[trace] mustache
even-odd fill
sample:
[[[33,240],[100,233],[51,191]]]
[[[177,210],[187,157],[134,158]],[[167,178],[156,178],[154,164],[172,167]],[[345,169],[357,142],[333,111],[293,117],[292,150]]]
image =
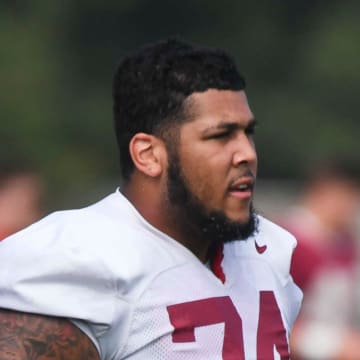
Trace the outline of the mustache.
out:
[[[254,183],[256,179],[256,174],[249,168],[245,168],[247,169],[243,169],[242,171],[232,178],[231,183],[238,181],[244,178],[250,178]]]

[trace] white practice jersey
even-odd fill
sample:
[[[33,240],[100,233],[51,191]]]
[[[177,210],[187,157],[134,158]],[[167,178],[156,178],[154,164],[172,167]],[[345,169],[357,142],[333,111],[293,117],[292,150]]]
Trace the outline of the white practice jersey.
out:
[[[117,190],[101,201],[84,209],[56,212],[14,235],[0,242],[0,307],[28,312],[69,318],[91,338],[100,353],[101,359],[161,360],[264,359],[289,359],[289,333],[300,307],[302,295],[289,274],[290,260],[296,241],[289,233],[264,218],[259,217],[259,231],[254,237],[225,244],[218,264],[224,276],[224,283],[186,248],[150,225]]]

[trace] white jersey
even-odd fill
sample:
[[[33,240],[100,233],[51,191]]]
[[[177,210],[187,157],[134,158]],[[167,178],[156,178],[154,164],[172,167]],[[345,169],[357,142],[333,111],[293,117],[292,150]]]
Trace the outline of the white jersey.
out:
[[[290,330],[299,310],[302,295],[289,274],[291,255],[296,242],[291,235],[276,225],[259,216],[259,233],[245,241],[236,241],[225,244],[219,264],[224,275],[224,283],[186,248],[146,222],[121,193],[117,191],[101,201],[84,209],[55,212],[24,230],[0,242],[0,307],[22,311],[69,318],[90,337],[98,349],[101,359],[207,360],[218,359],[289,359],[288,343]]]

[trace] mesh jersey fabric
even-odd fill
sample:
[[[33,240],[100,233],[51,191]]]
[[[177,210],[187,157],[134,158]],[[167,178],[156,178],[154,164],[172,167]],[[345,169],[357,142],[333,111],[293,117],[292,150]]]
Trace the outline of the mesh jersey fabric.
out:
[[[68,318],[85,332],[94,342],[102,359],[153,359],[157,360],[170,359],[230,359],[232,349],[224,345],[236,331],[242,333],[243,359],[258,359],[259,345],[260,302],[263,294],[271,293],[278,307],[287,340],[301,303],[302,293],[294,283],[289,273],[291,257],[296,241],[289,233],[264,218],[259,216],[259,232],[245,241],[235,241],[224,245],[224,254],[221,265],[226,279],[224,284],[186,248],[173,239],[162,233],[145,221],[119,190],[87,208],[56,212],[14,235],[0,242],[0,307],[22,311]],[[240,320],[241,329],[233,329],[227,318],[230,305]],[[184,307],[189,310],[185,318],[173,319],[170,310]],[[174,333],[189,336],[189,324],[193,325],[194,339],[175,340]],[[201,316],[206,323],[198,326],[192,320]],[[266,251],[259,254],[254,242],[259,246],[266,246]],[[280,355],[274,345],[273,359],[280,359]],[[277,338],[271,331],[279,331],[270,329],[269,336]],[[176,325],[176,320],[183,321],[183,325]],[[184,326],[179,331],[174,326]]]

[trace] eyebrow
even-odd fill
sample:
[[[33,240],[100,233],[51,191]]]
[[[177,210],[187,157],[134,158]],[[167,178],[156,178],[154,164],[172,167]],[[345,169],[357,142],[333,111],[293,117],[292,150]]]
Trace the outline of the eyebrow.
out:
[[[216,126],[211,126],[207,128],[202,131],[202,134],[206,136],[207,135],[213,131],[219,130],[223,130],[232,131],[243,128],[245,129],[256,126],[258,122],[255,118],[251,118],[247,124],[245,125],[247,126],[242,125],[237,122],[230,122],[226,121],[218,123]]]

